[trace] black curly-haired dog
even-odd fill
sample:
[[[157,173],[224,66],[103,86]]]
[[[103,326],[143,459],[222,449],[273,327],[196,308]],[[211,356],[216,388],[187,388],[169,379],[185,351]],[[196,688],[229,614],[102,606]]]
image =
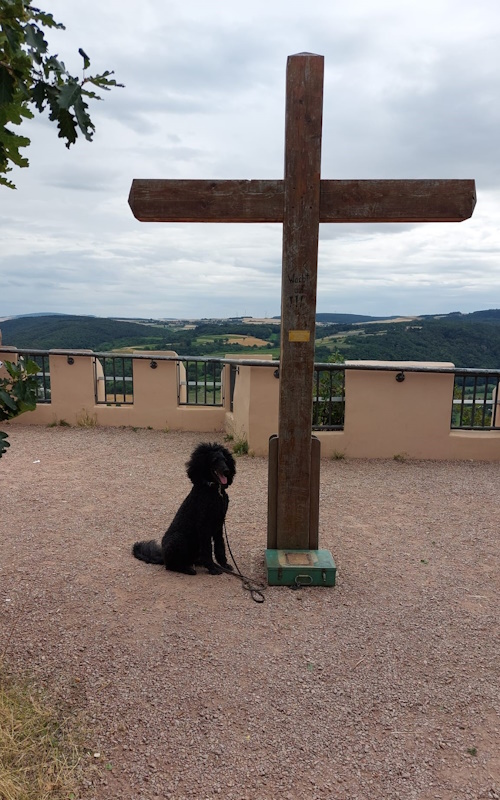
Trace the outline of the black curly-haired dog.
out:
[[[202,565],[212,574],[221,574],[222,570],[214,562],[213,553],[218,564],[226,569],[232,569],[227,560],[223,537],[223,526],[229,502],[226,492],[227,487],[231,485],[236,472],[235,462],[231,453],[224,447],[216,443],[201,443],[195,449],[186,465],[188,478],[194,483],[192,489],[181,505],[169,527],[162,538],[161,546],[154,540],[134,543],[132,551],[135,557],[148,563],[163,564],[166,569],[193,575],[197,574],[194,565]]]

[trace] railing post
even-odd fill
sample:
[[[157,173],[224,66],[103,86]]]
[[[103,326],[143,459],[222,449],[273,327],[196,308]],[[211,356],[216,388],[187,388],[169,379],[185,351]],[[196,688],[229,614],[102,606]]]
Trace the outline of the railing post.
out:
[[[17,365],[18,357],[18,352],[5,352],[0,345],[0,360],[3,364],[7,361]],[[9,377],[8,373],[4,365],[0,369],[0,378],[5,378]]]
[[[497,377],[497,384],[495,388],[492,393],[492,418],[491,423],[492,427],[500,427],[500,390],[499,392],[500,384],[500,377]]]
[[[150,425],[155,428],[165,428],[170,424],[177,411],[177,368],[175,360],[167,361],[155,359],[156,353],[151,352],[148,359],[133,359],[134,413],[139,426]],[[173,351],[168,351],[160,354],[174,356],[178,355]]]
[[[58,350],[49,350],[49,363],[51,394],[51,403],[47,407],[55,421],[63,419],[71,424],[76,424],[83,414],[90,415],[94,413],[95,400],[93,354],[91,350],[80,350],[78,355],[71,356],[60,354]]]
[[[413,372],[404,372],[405,366],[420,366],[453,369],[454,365],[448,362],[434,363],[349,361],[346,377],[346,409],[344,430],[349,449],[349,454],[355,457],[371,457],[390,458],[396,455],[406,454],[415,457],[439,457],[439,453],[444,451],[450,431],[450,419],[454,379],[453,373]],[[392,366],[392,370],[380,371],[355,370],[356,365]],[[399,366],[399,371],[394,371],[395,366]]]
[[[239,439],[246,439],[250,450],[256,455],[267,456],[268,450],[269,437],[278,431],[279,381],[275,376],[276,370],[271,367],[265,367],[246,365],[239,365],[234,388],[233,411],[226,415],[226,424],[227,432]],[[272,354],[259,360],[273,360]],[[226,355],[225,358],[238,358],[239,356]]]

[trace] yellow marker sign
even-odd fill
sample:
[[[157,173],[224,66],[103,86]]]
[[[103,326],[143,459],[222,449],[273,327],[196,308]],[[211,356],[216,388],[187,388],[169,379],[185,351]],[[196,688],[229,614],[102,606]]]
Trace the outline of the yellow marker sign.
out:
[[[310,342],[310,331],[304,330],[289,330],[289,342]]]

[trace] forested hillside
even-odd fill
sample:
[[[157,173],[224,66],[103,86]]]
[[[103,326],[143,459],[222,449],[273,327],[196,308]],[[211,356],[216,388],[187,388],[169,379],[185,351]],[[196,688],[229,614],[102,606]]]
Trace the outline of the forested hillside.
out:
[[[189,325],[179,321],[141,323],[93,317],[49,315],[13,319],[0,323],[4,345],[12,345],[22,349],[90,349],[97,352],[123,349],[172,350],[184,356],[221,356],[231,352],[252,359],[263,352],[279,358],[280,324],[251,324],[235,320],[203,320]],[[450,361],[459,367],[500,369],[500,310],[493,309],[466,314],[452,314],[399,321],[389,318],[375,322],[351,322],[357,315],[343,315],[351,321],[329,325],[318,324],[316,331],[316,361],[328,361],[335,352],[343,359],[438,361]]]
[[[146,342],[153,337],[158,337],[159,329],[157,328],[130,322],[122,322],[106,318],[81,316],[45,315],[34,317],[23,317],[7,320],[0,323],[3,345],[11,345],[21,348],[46,349],[83,349],[100,350]]]
[[[443,361],[450,361],[460,367],[500,369],[500,312],[477,312],[477,315],[457,316],[453,315],[442,318],[422,318],[410,322],[356,326],[335,326],[322,329],[316,355],[317,360],[323,360],[333,348],[338,350],[345,359]]]
[[[223,321],[212,323],[201,321],[195,326],[187,326],[182,323],[163,323],[147,324],[103,318],[79,316],[45,315],[33,317],[22,317],[1,322],[3,345],[11,345],[21,349],[90,349],[96,352],[127,348],[161,350],[173,350],[182,355],[196,355],[200,356],[223,355],[227,352],[251,354],[258,346],[243,346],[232,340],[236,336],[262,340],[264,348],[268,351],[279,347],[279,324],[258,325]]]
[[[371,322],[389,319],[393,319],[395,317],[376,317],[364,315],[333,313],[327,313],[319,312],[316,316],[316,320],[318,323],[329,324],[347,324],[354,323]]]

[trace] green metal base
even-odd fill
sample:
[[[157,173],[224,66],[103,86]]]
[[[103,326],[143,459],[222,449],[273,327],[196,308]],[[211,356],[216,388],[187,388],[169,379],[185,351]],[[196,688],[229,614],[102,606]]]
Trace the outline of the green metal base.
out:
[[[266,549],[266,561],[269,585],[282,586],[334,586],[336,577],[336,566],[331,553],[327,550],[286,550]]]

